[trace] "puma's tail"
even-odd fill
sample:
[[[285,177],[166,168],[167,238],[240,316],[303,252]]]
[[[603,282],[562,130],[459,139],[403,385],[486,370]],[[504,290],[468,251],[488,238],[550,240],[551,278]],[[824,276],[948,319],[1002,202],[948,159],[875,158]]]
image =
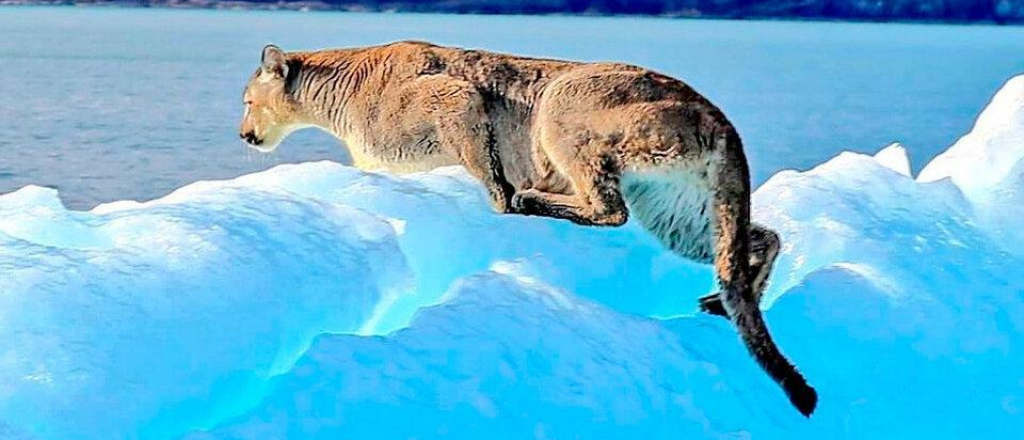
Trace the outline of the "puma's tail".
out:
[[[719,150],[722,160],[714,190],[713,213],[716,226],[715,267],[721,286],[721,294],[725,308],[748,350],[768,375],[780,385],[793,405],[805,416],[810,417],[817,403],[817,393],[780,351],[771,337],[763,319],[759,306],[753,298],[752,287],[748,268],[750,245],[749,231],[750,203],[749,174],[738,136],[733,131],[721,139],[724,143]]]

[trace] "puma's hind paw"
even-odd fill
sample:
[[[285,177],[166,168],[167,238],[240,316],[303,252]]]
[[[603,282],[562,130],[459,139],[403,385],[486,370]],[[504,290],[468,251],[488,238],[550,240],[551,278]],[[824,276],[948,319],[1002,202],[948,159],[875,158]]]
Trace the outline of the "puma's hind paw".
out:
[[[526,215],[539,215],[541,203],[539,199],[539,191],[532,189],[528,189],[514,193],[509,204],[509,212]]]
[[[727,312],[725,309],[720,296],[717,292],[709,295],[699,298],[699,306],[702,312],[723,317],[728,317]]]

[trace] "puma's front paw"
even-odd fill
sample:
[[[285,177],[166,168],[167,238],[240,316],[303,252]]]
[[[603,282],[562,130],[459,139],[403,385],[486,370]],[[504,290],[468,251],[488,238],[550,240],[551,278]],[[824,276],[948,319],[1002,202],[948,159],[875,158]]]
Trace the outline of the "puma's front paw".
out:
[[[492,205],[497,213],[515,213],[515,211],[512,207],[512,196],[515,192],[515,189],[509,184],[505,183],[497,186],[490,191],[490,196]]]
[[[502,195],[491,193],[491,203],[494,210],[498,213],[510,213],[514,212],[511,206],[511,198],[507,198]]]

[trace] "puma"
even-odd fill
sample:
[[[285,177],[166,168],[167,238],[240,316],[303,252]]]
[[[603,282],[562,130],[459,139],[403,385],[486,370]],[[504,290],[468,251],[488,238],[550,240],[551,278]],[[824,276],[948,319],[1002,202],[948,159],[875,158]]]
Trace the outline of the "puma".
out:
[[[331,133],[345,143],[356,167],[412,172],[448,165],[462,165],[484,185],[496,210],[503,213],[552,217],[584,225],[617,226],[631,217],[679,256],[714,265],[721,292],[701,299],[702,309],[729,317],[752,355],[802,414],[809,417],[817,405],[817,393],[773,343],[758,305],[780,245],[778,234],[750,221],[750,183],[747,163],[738,132],[716,106],[679,80],[635,66],[610,63],[584,63],[524,57],[439,46],[421,42],[400,42],[376,47],[286,53],[272,44],[264,49],[261,63],[244,92],[245,111],[239,135],[257,150],[272,151],[291,131],[312,126]]]

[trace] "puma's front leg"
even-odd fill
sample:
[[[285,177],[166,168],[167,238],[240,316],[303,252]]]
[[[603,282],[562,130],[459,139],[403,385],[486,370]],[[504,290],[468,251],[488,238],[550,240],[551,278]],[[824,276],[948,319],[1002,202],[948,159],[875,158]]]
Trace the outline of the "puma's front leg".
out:
[[[411,85],[425,98],[429,112],[435,123],[439,142],[476,178],[485,186],[494,207],[499,213],[510,213],[510,202],[515,189],[506,179],[495,139],[482,94],[470,83],[443,75],[431,75],[419,79]]]
[[[506,179],[495,145],[491,142],[486,142],[483,148],[467,143],[460,155],[460,159],[466,169],[483,184],[489,195],[493,208],[500,213],[512,213],[511,202],[515,189]]]

